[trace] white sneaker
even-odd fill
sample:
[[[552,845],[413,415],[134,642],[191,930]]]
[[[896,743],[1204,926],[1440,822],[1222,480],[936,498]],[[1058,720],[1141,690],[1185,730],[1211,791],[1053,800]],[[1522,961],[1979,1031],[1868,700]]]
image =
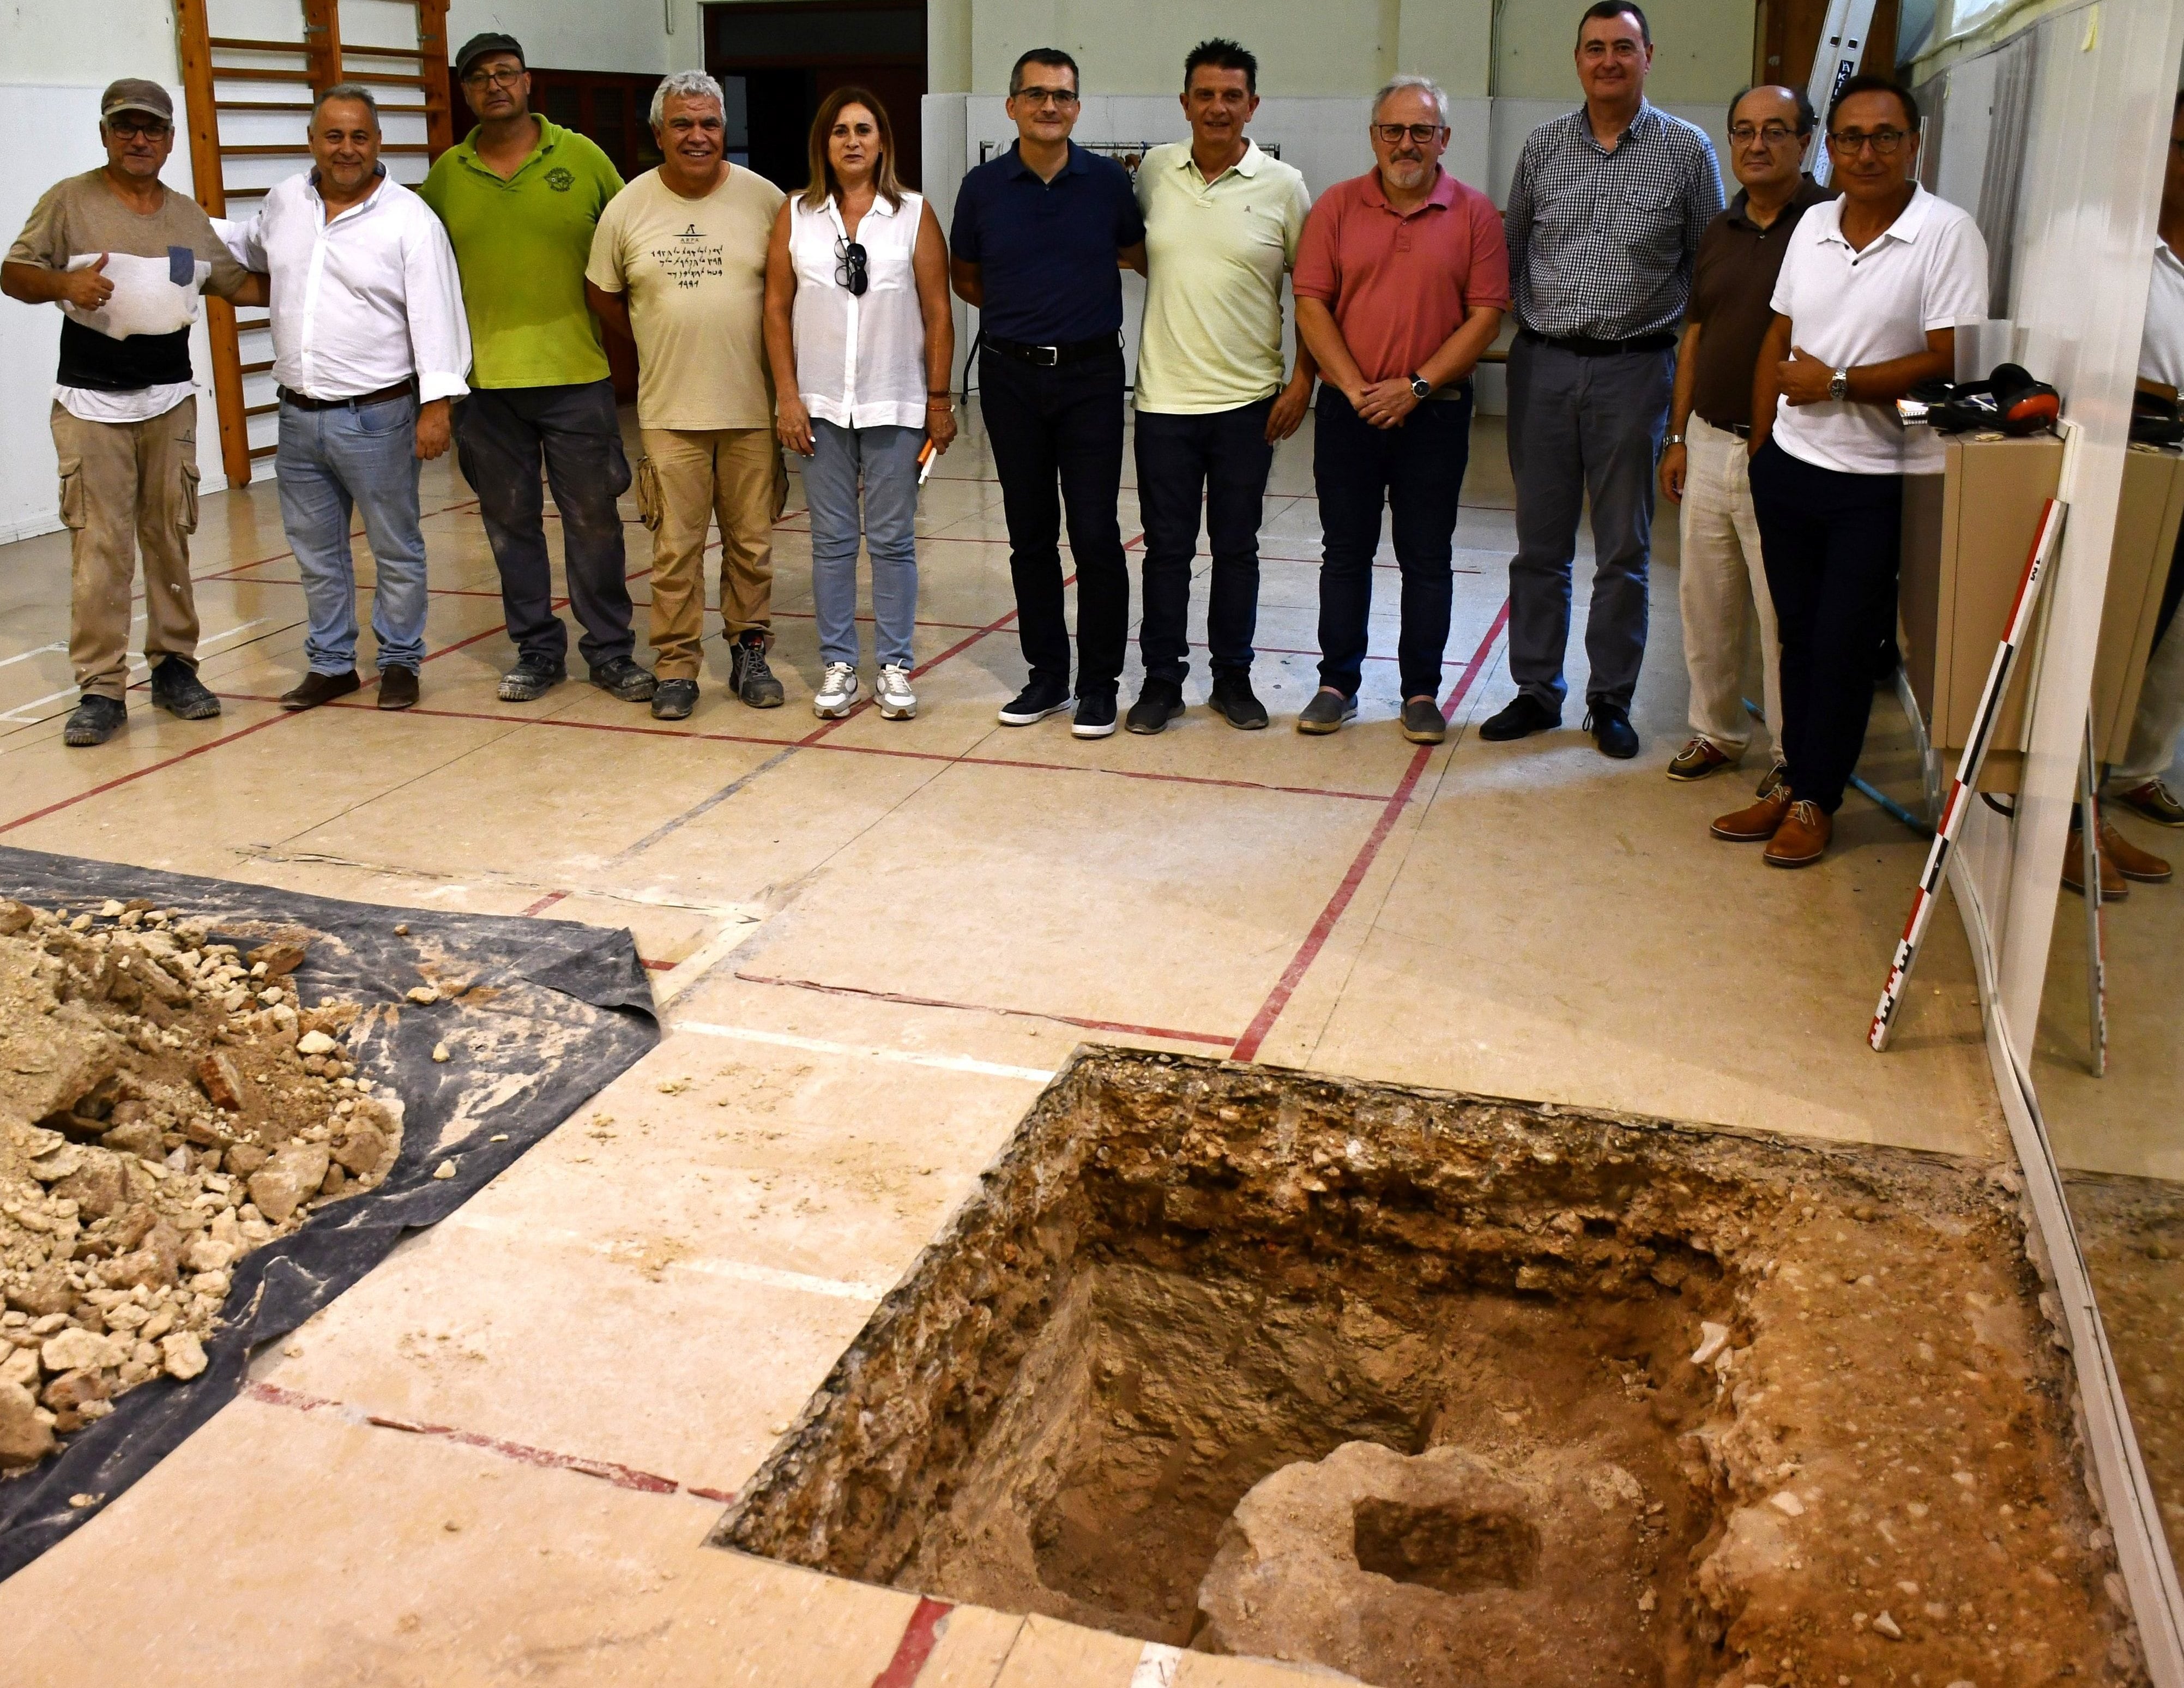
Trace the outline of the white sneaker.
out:
[[[816,716],[829,719],[846,716],[859,700],[861,692],[858,671],[853,664],[837,662],[826,664],[821,686],[814,695],[812,705]]]
[[[875,694],[880,715],[889,719],[909,719],[916,714],[917,700],[910,683],[910,671],[902,666],[889,664],[882,666],[875,688]]]

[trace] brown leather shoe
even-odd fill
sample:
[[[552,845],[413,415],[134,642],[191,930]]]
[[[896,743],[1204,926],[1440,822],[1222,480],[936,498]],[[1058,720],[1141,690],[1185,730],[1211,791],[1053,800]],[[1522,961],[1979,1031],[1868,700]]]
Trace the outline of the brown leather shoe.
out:
[[[1781,824],[1769,844],[1763,857],[1769,866],[1788,868],[1808,866],[1819,861],[1825,854],[1832,835],[1832,818],[1808,799],[1791,801]]]
[[[2099,866],[2101,899],[2103,902],[2122,900],[2129,895],[2130,885],[2119,870],[2108,846],[2110,827],[2103,827],[2098,852]],[[2069,833],[2062,873],[2062,883],[2069,890],[2084,895],[2082,827],[2073,827]]]
[[[303,682],[279,698],[280,706],[291,712],[311,709],[359,690],[362,682],[354,669],[338,674],[308,673]]]
[[[397,665],[381,671],[376,706],[382,710],[406,710],[415,705],[420,699],[419,675],[415,668]]]
[[[1767,843],[1774,838],[1791,806],[1792,799],[1786,785],[1778,785],[1774,790],[1760,797],[1747,807],[1718,817],[1709,828],[1713,838],[1734,843]]]
[[[2163,883],[2173,877],[2170,862],[2137,846],[2122,834],[2104,814],[2100,822],[2100,843],[2103,853],[2125,878],[2142,883]]]

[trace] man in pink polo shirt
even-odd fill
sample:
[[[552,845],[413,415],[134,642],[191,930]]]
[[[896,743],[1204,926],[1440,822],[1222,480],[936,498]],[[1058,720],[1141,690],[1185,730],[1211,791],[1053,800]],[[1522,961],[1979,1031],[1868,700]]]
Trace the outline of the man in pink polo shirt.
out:
[[[1370,131],[1377,169],[1329,189],[1309,214],[1292,276],[1299,331],[1320,369],[1313,468],[1323,531],[1319,628],[1321,688],[1297,718],[1299,732],[1331,734],[1356,715],[1384,502],[1392,512],[1392,537],[1402,581],[1399,653],[1402,734],[1415,744],[1440,743],[1446,731],[1437,699],[1452,604],[1451,551],[1473,411],[1472,369],[1495,337],[1510,298],[1508,261],[1501,220],[1485,195],[1450,176],[1439,164],[1449,136],[1447,96],[1424,76],[1397,76],[1376,97]]]

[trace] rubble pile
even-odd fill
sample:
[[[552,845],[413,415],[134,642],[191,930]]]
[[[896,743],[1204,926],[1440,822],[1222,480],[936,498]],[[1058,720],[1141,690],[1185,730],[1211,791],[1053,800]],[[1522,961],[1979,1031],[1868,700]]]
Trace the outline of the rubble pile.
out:
[[[60,1439],[111,1412],[118,1395],[159,1374],[185,1379],[199,1373],[238,1258],[300,1226],[317,1206],[377,1184],[393,1167],[401,1140],[401,1104],[355,1073],[348,1043],[359,1009],[329,998],[304,1006],[292,977],[307,953],[303,939],[277,939],[247,950],[142,900],[48,911],[0,898],[0,1471],[22,1472],[54,1452]]]

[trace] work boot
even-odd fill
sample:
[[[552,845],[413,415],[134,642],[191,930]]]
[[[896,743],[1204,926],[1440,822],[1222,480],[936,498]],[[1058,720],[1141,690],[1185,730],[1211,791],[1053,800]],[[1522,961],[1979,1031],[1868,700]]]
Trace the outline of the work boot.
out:
[[[194,721],[216,717],[223,712],[220,701],[198,677],[196,663],[189,659],[170,655],[151,671],[150,695],[154,707],[164,708],[180,719]]]
[[[732,647],[731,688],[747,706],[761,709],[782,706],[786,694],[781,682],[772,674],[767,659],[768,635],[761,630],[752,628],[738,636]]]
[[[627,656],[589,668],[588,682],[621,701],[647,702],[653,697],[657,682],[655,676]]]
[[[1786,868],[1805,867],[1820,861],[1831,838],[1833,818],[1810,799],[1792,799],[1782,822],[1764,851],[1763,859],[1769,866]]]
[[[521,655],[515,666],[505,673],[499,682],[497,696],[503,702],[532,702],[566,677],[566,668],[541,658]]]
[[[98,745],[111,738],[125,724],[126,707],[121,701],[92,694],[85,694],[64,723],[64,744],[78,748]]]
[[[690,717],[699,700],[699,687],[696,680],[687,678],[671,678],[658,681],[650,702],[651,715],[657,720],[682,720]]]

